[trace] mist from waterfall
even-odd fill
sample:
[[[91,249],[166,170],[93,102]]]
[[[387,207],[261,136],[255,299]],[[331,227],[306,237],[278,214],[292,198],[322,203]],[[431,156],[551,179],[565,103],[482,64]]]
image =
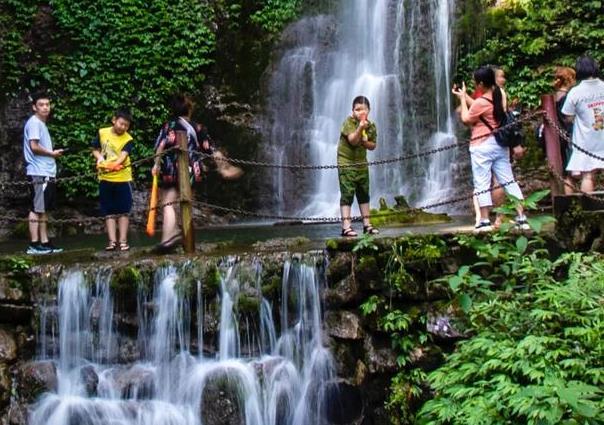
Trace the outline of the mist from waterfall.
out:
[[[450,100],[451,31],[454,0],[342,0],[333,15],[307,17],[292,25],[284,36],[282,55],[271,74],[267,107],[269,117],[266,132],[269,141],[266,154],[275,162],[282,164],[310,163],[315,164],[335,164],[338,139],[342,122],[351,111],[353,98],[360,94],[368,97],[371,103],[370,120],[375,121],[378,129],[377,149],[367,155],[370,162],[419,152],[454,143]],[[426,203],[451,193],[457,157],[455,150],[410,161],[370,167],[372,205],[376,205],[379,197],[385,197],[391,204],[394,196],[402,194],[415,204]],[[337,171],[332,169],[296,172],[280,169],[270,175],[274,209],[282,213],[310,216],[339,216],[339,192]]]
[[[139,290],[137,299],[138,359],[129,363],[117,361],[122,335],[116,327],[115,298],[109,286],[111,272],[106,270],[92,277],[77,269],[68,271],[60,278],[56,307],[46,303],[41,309],[40,359],[51,359],[57,365],[58,391],[43,395],[30,417],[30,425],[112,424],[133,425],[200,425],[222,423],[207,419],[211,411],[215,415],[224,415],[217,403],[225,401],[246,425],[312,425],[325,422],[325,410],[331,381],[335,378],[334,365],[328,349],[322,345],[321,281],[313,258],[307,263],[296,259],[285,261],[282,284],[283,298],[289,300],[289,308],[282,312],[277,323],[272,320],[272,303],[260,294],[260,304],[254,321],[260,325],[242,336],[237,301],[243,287],[261,288],[259,263],[249,264],[233,261],[222,267],[220,287],[215,307],[207,306],[202,289],[204,282],[198,281],[189,292],[182,289],[183,267],[166,266],[157,270],[151,290]],[[203,353],[204,314],[209,307],[219,312],[220,326],[216,353]],[[258,353],[242,355],[244,351]],[[57,327],[58,333],[48,331]]]

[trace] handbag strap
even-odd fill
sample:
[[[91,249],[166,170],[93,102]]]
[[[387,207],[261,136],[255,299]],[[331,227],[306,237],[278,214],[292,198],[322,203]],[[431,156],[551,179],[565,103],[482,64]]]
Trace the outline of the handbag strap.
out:
[[[489,129],[491,132],[495,130],[494,129],[482,115],[480,115],[479,118]],[[494,102],[490,99],[484,96],[479,97],[488,101],[492,104],[494,104]]]

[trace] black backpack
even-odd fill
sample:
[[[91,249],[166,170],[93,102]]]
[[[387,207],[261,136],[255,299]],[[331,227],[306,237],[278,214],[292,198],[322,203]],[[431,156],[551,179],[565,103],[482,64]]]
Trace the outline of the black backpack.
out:
[[[507,110],[497,129],[497,130],[494,134],[495,139],[498,144],[503,147],[510,148],[523,144],[523,134],[522,125],[519,119],[519,113],[515,111],[511,111]],[[496,130],[480,115],[480,120],[492,131]],[[482,97],[492,103],[494,102],[486,97]]]

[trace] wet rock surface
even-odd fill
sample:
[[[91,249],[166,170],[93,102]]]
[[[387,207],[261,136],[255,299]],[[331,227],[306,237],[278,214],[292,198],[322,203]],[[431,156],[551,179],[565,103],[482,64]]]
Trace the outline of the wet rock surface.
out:
[[[35,401],[39,395],[45,392],[56,391],[57,387],[57,372],[55,363],[51,361],[31,361],[23,364],[18,368],[19,396],[23,399],[29,402]]]

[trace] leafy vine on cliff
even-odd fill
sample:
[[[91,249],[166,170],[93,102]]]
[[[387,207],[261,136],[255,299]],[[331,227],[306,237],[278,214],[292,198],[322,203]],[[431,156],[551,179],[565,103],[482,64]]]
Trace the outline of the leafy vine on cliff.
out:
[[[557,65],[572,66],[579,55],[588,54],[600,61],[604,60],[604,17],[601,0],[505,0],[492,7],[492,1],[482,0],[468,0],[469,6],[460,20],[460,32],[468,36],[462,38],[461,55],[458,62],[458,73],[469,80],[470,71],[480,65],[489,63],[504,66],[508,74],[508,81],[506,88],[513,98],[518,97],[523,104],[533,107],[539,104],[540,95],[552,91],[553,67]],[[485,25],[476,25],[477,21]]]

